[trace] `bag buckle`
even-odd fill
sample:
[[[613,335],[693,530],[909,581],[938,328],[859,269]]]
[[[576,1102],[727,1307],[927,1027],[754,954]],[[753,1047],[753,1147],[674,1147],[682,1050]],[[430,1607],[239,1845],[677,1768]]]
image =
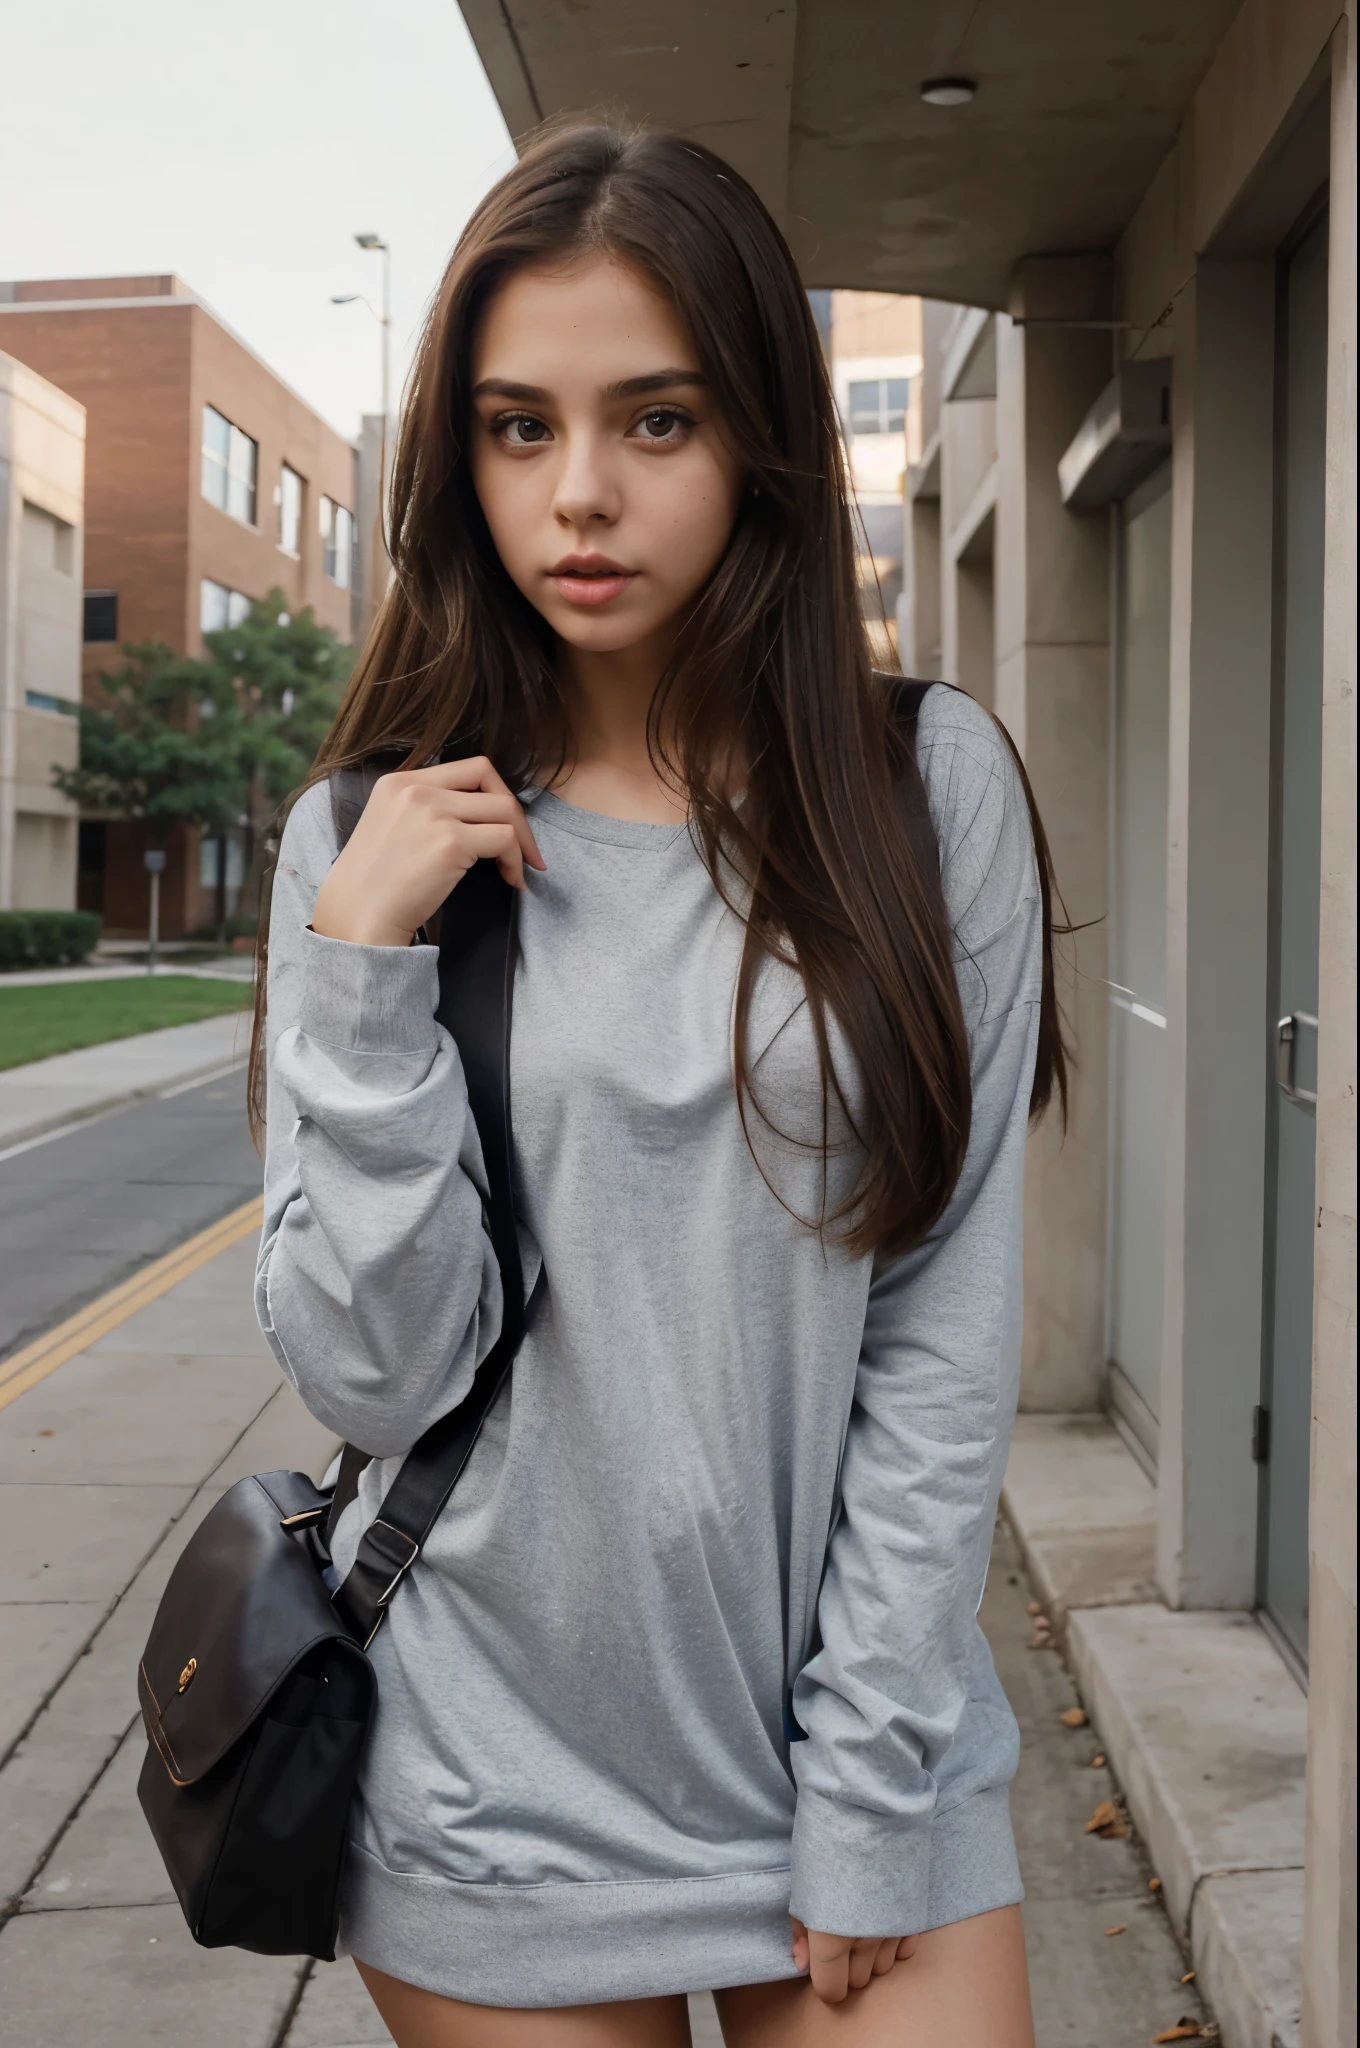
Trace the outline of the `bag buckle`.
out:
[[[385,1586],[374,1596],[379,1618],[418,1554],[419,1546],[408,1534],[379,1518],[369,1525],[360,1546],[361,1551],[366,1545],[376,1552],[382,1564],[391,1568],[392,1574]]]

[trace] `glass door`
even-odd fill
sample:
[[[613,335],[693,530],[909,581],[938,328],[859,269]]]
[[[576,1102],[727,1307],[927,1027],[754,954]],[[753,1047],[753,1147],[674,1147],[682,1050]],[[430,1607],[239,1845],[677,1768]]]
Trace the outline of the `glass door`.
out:
[[[1107,1359],[1110,1406],[1148,1465],[1157,1457],[1163,1293],[1164,1105],[1171,529],[1170,464],[1165,465],[1119,507],[1114,671],[1110,953],[1110,1148]]]
[[[1278,420],[1277,687],[1275,726],[1275,813],[1272,840],[1272,1024],[1268,1080],[1270,1107],[1263,1388],[1256,1448],[1263,1467],[1262,1606],[1301,1666],[1306,1666],[1308,1639],[1308,1533],[1315,1214],[1315,1146],[1321,795],[1323,578],[1327,343],[1327,223],[1325,215],[1310,228],[1282,270],[1282,358]]]

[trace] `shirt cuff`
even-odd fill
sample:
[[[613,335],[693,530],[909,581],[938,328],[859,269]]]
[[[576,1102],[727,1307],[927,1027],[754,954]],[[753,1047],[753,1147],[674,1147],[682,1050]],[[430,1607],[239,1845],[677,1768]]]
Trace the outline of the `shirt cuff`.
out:
[[[891,1817],[841,1803],[814,1792],[798,1794],[793,1837],[791,1913],[812,1930],[834,1934],[884,1938],[918,1933],[1020,1902],[1024,1896],[1009,1814],[1009,1787],[988,1787],[924,1822]]]
[[[928,1817],[905,1819],[835,1800],[813,1790],[798,1789],[792,1841],[791,1914],[815,1931],[846,1936],[887,1938],[922,1932],[928,1911],[931,1832]]]
[[[302,986],[297,1025],[304,1036],[336,1048],[366,1053],[415,1053],[432,1051],[437,1044],[438,948],[430,946],[388,947],[362,945],[324,937],[306,926],[302,934]]]

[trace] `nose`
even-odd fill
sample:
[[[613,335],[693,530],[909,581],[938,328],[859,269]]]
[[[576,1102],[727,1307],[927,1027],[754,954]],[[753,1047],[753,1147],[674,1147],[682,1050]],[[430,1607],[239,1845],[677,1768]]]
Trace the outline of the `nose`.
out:
[[[616,523],[623,507],[619,479],[610,460],[605,437],[585,428],[565,433],[565,447],[553,497],[553,516],[565,529],[580,529]]]

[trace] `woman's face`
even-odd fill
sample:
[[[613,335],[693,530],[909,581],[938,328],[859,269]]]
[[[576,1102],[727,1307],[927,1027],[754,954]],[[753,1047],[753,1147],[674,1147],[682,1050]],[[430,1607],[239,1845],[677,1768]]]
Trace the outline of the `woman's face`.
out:
[[[473,352],[472,478],[494,543],[510,577],[563,641],[583,651],[614,653],[655,641],[660,652],[725,552],[741,495],[740,465],[722,437],[713,395],[699,371],[696,350],[675,309],[632,269],[602,255],[564,269],[528,269],[515,274],[490,301]]]

